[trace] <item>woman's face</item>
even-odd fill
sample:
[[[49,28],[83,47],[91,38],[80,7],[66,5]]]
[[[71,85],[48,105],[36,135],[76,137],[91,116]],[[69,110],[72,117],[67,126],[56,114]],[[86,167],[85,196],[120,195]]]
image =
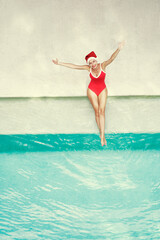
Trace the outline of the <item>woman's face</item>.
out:
[[[93,59],[92,58],[89,62],[89,66],[94,69],[97,67],[97,60]]]

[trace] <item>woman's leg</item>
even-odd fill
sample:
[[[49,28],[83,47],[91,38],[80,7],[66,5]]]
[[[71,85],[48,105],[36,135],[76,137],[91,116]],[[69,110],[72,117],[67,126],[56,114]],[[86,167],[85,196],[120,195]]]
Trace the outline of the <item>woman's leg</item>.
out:
[[[106,87],[99,95],[98,97],[99,105],[99,116],[100,132],[102,147],[105,143],[106,145],[105,134],[105,111],[107,99],[108,93],[108,91]]]
[[[100,132],[99,114],[99,112],[98,99],[97,95],[91,90],[88,88],[87,91],[87,95],[94,109],[95,113],[95,117],[97,125],[99,129]]]

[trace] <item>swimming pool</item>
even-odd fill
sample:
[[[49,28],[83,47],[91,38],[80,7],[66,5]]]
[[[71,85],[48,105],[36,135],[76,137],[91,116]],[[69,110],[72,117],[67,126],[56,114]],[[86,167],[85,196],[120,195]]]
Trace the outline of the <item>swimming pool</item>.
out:
[[[111,239],[160,239],[160,133],[151,134],[143,133],[139,134],[129,133],[125,134],[107,134],[106,138],[109,145],[101,147],[100,142],[99,135],[95,134],[45,134],[33,135],[29,134],[23,135],[0,135],[0,167],[1,171],[0,180],[1,181],[0,188],[0,240],[23,239],[51,239],[59,240],[68,239],[72,240],[77,239],[88,239],[92,240]]]

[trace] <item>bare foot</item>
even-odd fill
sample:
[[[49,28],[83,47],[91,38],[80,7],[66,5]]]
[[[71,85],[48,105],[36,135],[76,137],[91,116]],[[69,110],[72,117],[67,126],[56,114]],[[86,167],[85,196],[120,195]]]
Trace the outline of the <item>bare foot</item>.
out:
[[[101,138],[101,145],[104,146],[104,138]]]
[[[106,138],[105,140],[105,135],[101,136],[100,134],[101,142],[101,144],[102,146],[107,145]]]

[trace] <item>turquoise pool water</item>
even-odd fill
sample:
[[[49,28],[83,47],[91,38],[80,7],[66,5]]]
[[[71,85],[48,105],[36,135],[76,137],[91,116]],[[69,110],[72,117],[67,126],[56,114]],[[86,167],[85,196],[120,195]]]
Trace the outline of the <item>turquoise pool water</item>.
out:
[[[101,148],[99,136],[95,134],[65,134],[27,135],[0,135],[0,183],[0,240],[23,239],[32,239],[36,240],[47,239],[60,240],[67,239],[71,240],[82,239],[99,240],[104,239],[108,240],[113,239],[117,239],[122,240],[129,239],[160,239],[160,133],[150,134],[137,134],[130,133],[126,134],[110,134],[106,135],[108,145]]]

